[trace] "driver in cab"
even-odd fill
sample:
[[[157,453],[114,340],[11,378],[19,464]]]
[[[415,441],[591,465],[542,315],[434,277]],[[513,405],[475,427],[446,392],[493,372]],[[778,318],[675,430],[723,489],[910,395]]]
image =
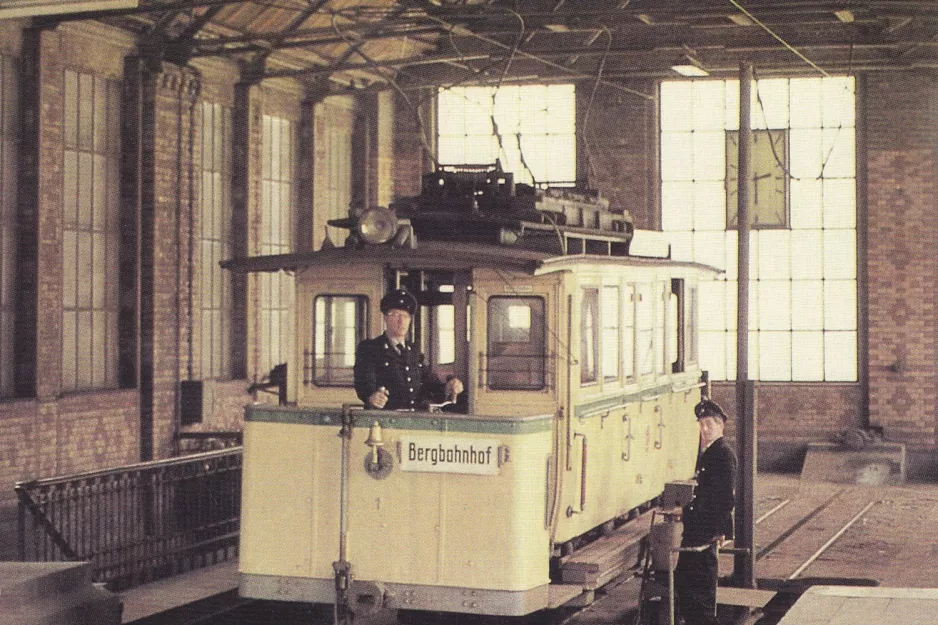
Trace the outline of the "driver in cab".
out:
[[[424,364],[424,357],[407,338],[413,316],[417,306],[416,299],[405,289],[397,289],[386,294],[379,304],[384,317],[386,331],[378,337],[361,341],[357,346],[354,373],[356,393],[368,409],[406,410],[422,410],[427,408],[430,402],[455,401],[464,388],[462,382],[455,377],[443,382],[435,378]]]

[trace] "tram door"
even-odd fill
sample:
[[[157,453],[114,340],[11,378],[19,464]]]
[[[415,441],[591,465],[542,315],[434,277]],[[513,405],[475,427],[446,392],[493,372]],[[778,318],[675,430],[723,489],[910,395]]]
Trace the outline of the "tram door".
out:
[[[470,334],[468,308],[468,295],[471,290],[469,271],[412,270],[407,272],[398,272],[394,277],[396,283],[410,291],[417,298],[418,310],[412,324],[412,339],[426,357],[426,363],[437,376],[444,380],[454,376],[464,381],[465,391],[460,396],[457,405],[457,411],[467,412],[470,391],[468,359]]]

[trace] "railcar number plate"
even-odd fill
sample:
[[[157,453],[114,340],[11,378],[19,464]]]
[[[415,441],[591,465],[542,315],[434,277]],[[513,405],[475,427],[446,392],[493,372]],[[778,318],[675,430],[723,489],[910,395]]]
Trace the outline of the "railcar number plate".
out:
[[[400,470],[405,471],[431,472],[488,475],[497,475],[499,471],[499,451],[500,442],[492,439],[483,439],[419,436],[402,436],[400,440],[401,446]]]

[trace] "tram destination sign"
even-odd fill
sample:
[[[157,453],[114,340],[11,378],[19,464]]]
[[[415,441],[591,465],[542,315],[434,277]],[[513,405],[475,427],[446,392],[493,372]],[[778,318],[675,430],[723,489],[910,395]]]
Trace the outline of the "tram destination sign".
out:
[[[400,436],[400,470],[405,471],[487,475],[497,475],[499,471],[499,452],[500,441],[480,438],[461,438],[426,436]]]

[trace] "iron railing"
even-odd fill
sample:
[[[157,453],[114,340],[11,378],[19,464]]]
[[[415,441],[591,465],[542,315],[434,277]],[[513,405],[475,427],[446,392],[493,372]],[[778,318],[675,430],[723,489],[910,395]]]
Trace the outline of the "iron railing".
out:
[[[80,560],[91,561],[95,580],[116,591],[236,557],[240,522],[241,448],[227,449],[69,476],[16,483],[15,488],[18,498],[18,553],[20,561],[49,561]]]

